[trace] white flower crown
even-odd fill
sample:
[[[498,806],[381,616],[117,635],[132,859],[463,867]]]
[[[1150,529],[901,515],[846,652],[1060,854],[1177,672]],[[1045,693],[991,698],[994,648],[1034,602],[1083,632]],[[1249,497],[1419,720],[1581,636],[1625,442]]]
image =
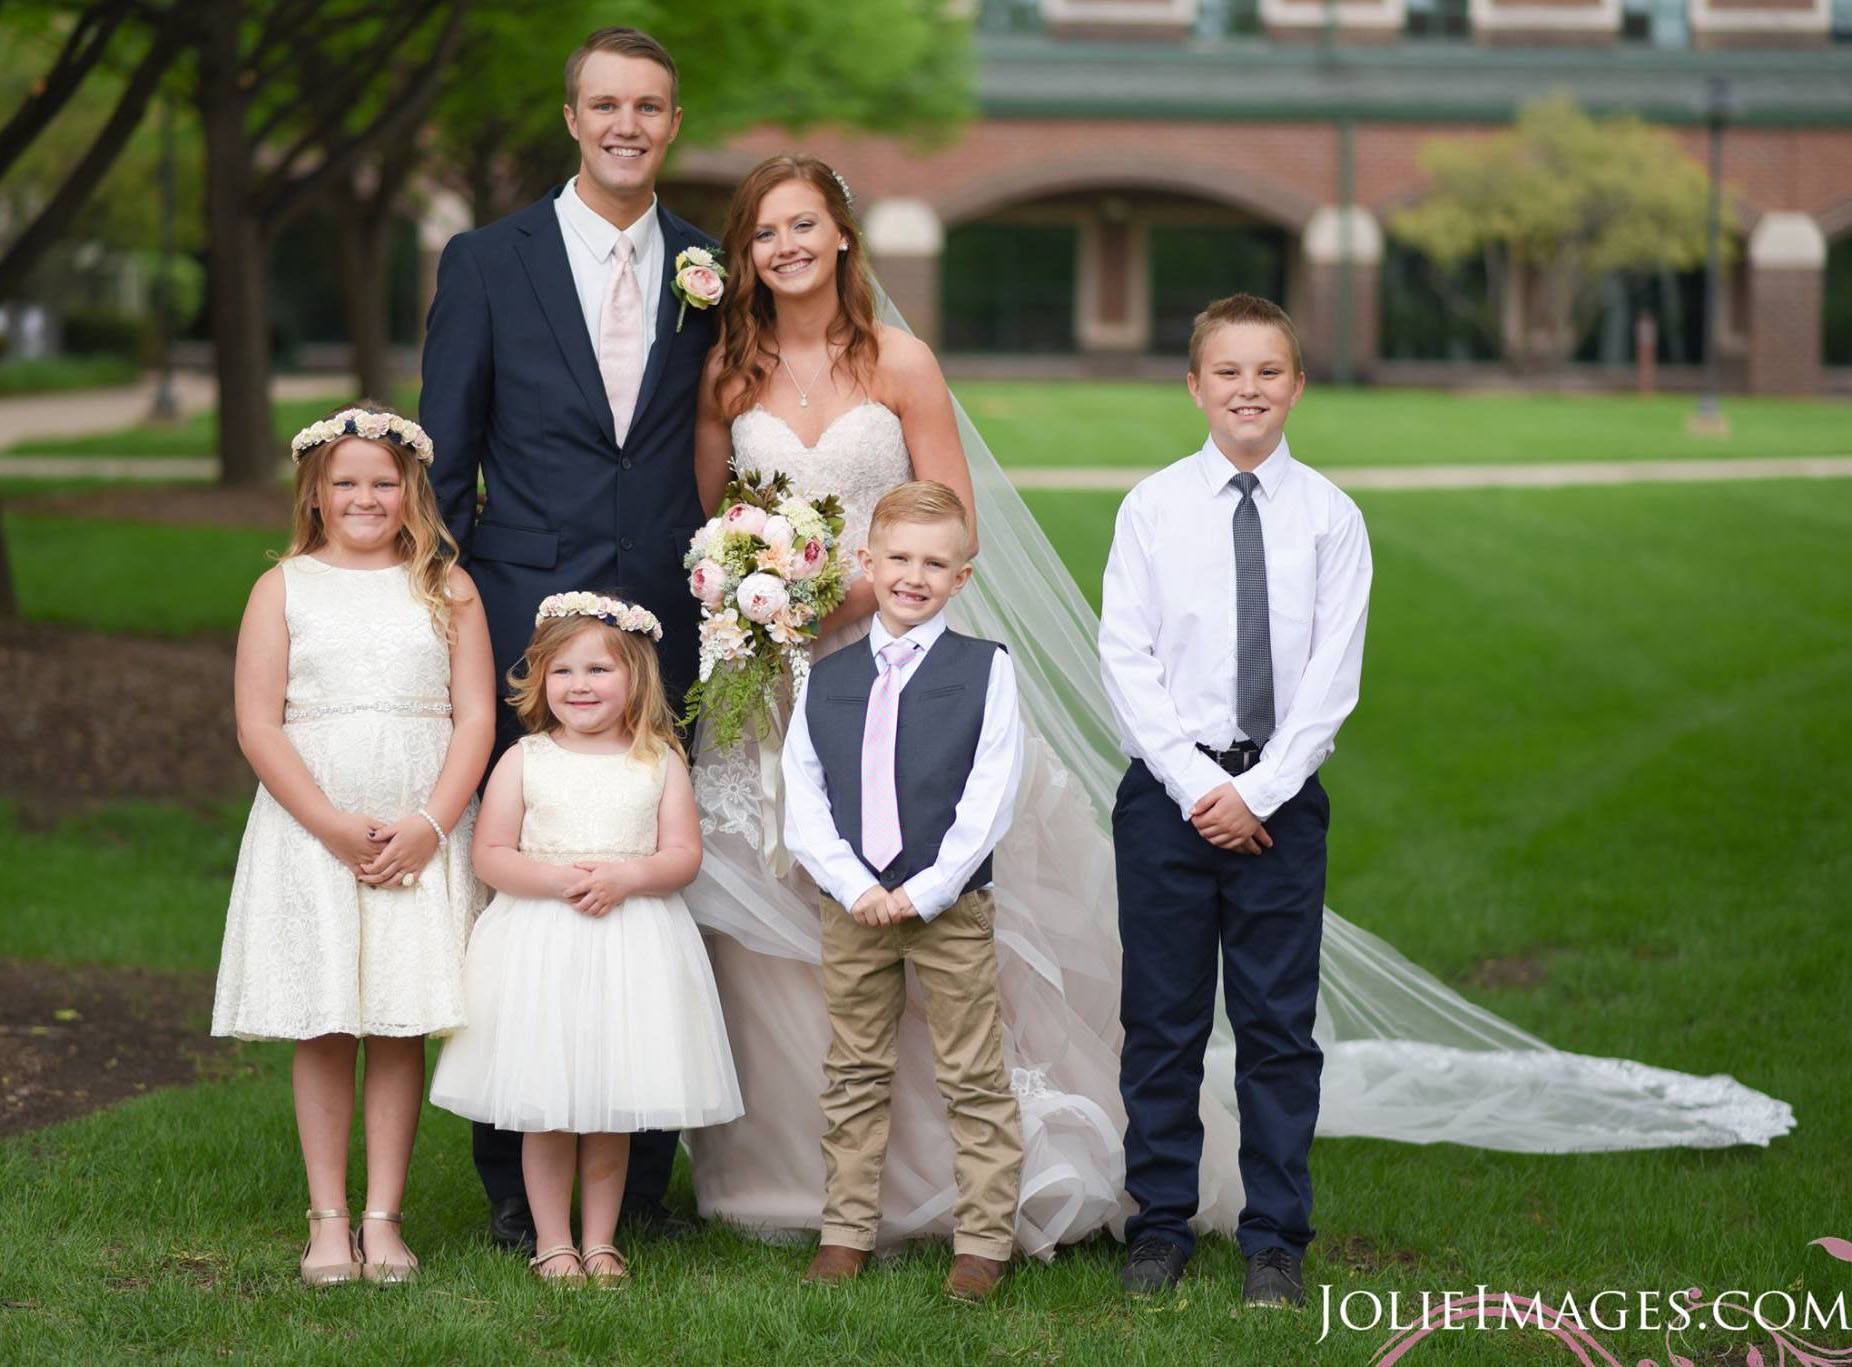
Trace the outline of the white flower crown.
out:
[[[621,630],[645,634],[660,642],[663,634],[659,619],[645,608],[619,600],[585,591],[573,591],[551,595],[541,602],[534,618],[536,627],[547,620],[581,616],[593,617]]]
[[[372,440],[391,440],[411,451],[422,464],[429,466],[434,458],[433,444],[424,429],[415,422],[397,415],[360,408],[350,408],[308,426],[297,433],[291,443],[292,459],[299,463],[307,452],[317,446],[348,436],[356,436]]]

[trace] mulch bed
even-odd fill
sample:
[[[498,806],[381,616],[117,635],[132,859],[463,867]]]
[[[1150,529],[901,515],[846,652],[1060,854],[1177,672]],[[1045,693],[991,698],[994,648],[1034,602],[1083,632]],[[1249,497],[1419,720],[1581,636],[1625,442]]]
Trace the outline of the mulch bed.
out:
[[[18,801],[22,819],[38,827],[99,800],[134,798],[203,803],[251,793],[256,783],[236,744],[232,715],[233,642],[227,638],[164,640],[11,622],[0,627],[0,795]]]
[[[195,525],[224,527],[285,528],[291,513],[291,493],[284,488],[228,489],[187,486],[154,486],[130,488],[120,487],[8,499],[8,510],[23,513],[174,525]]]
[[[230,1044],[207,1037],[214,980],[206,973],[166,973],[137,968],[64,968],[37,962],[0,959],[0,1137],[53,1124],[164,1087],[190,1084],[230,1054]]]

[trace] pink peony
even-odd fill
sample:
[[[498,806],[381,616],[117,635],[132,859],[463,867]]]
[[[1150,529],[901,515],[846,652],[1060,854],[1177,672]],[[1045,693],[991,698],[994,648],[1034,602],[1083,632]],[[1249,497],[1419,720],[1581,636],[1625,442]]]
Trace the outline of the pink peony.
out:
[[[719,302],[723,293],[723,283],[718,273],[710,267],[692,264],[681,269],[676,278],[676,283],[687,297],[689,302],[698,307],[708,307]]]
[[[825,567],[828,557],[823,541],[813,538],[805,543],[792,568],[791,578],[803,580],[816,577]]]
[[[756,535],[762,532],[768,519],[764,510],[748,503],[736,503],[727,509],[722,518],[730,531],[741,531]]]
[[[722,567],[713,560],[704,558],[695,565],[689,576],[689,587],[691,594],[710,607],[718,607],[722,600],[724,591],[725,573]]]
[[[741,613],[754,623],[766,624],[788,606],[788,593],[785,583],[774,575],[762,572],[749,575],[739,584],[736,597]]]

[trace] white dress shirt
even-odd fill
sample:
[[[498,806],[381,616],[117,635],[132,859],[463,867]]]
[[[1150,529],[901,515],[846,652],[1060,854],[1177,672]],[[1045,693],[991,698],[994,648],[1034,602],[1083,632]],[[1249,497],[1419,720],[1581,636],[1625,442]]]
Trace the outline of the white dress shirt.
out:
[[[994,651],[974,764],[934,863],[901,884],[922,920],[931,920],[956,901],[975,872],[1008,830],[1023,768],[1023,738],[1013,666],[1007,650]],[[811,741],[805,712],[809,679],[797,696],[781,759],[786,795],[785,839],[793,854],[822,889],[848,909],[880,881],[838,831],[828,795],[823,768]],[[917,675],[925,656],[947,629],[942,612],[901,636],[920,647],[921,659],[901,674],[901,695]],[[868,640],[848,647],[877,654],[895,639],[876,614]]]
[[[635,273],[641,293],[644,352],[646,357],[657,333],[657,313],[663,276],[665,248],[654,195],[647,211],[627,229],[620,229],[589,206],[578,194],[576,174],[554,201],[572,277],[594,352],[597,348],[602,313],[611,296],[616,241],[620,233],[631,240]]]
[[[1362,516],[1352,499],[1316,471],[1293,460],[1285,438],[1255,472],[1266,563],[1276,728],[1254,767],[1234,778],[1195,748],[1198,742],[1220,751],[1245,738],[1235,718],[1236,590],[1232,519],[1240,494],[1232,482],[1237,470],[1214,443],[1146,478],[1129,493],[1119,511],[1105,575],[1099,640],[1104,681],[1127,755],[1144,761],[1188,819],[1199,798],[1230,781],[1254,814],[1264,820],[1293,795],[1333,751],[1335,734],[1357,702],[1373,561]]]

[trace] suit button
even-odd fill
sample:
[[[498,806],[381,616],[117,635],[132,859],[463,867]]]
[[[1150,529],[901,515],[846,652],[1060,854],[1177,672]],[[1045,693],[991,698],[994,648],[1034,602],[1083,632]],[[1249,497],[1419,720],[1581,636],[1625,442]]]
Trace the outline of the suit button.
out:
[[[620,546],[623,551],[630,551],[635,547],[632,538],[625,537],[620,542]]]
[[[626,470],[632,469],[633,465],[632,459],[624,456],[621,460],[621,467]]]

